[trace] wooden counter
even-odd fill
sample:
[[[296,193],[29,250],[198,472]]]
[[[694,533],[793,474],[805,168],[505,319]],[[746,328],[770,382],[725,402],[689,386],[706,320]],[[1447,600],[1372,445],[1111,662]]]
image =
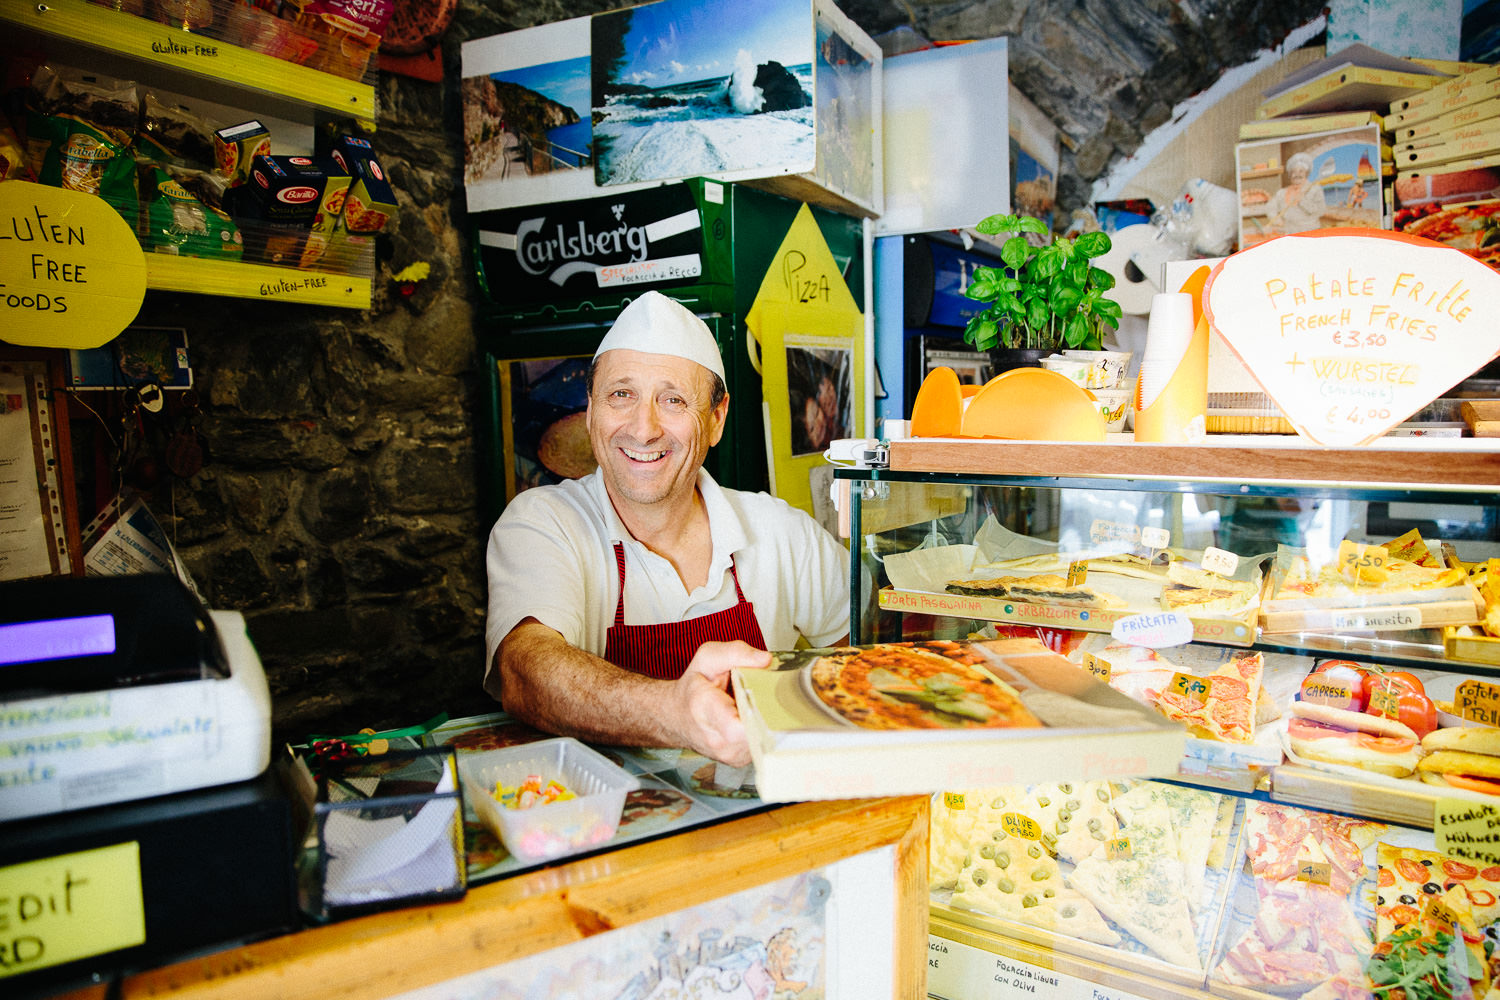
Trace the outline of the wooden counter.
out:
[[[928,801],[926,797],[797,803],[590,858],[530,872],[473,888],[464,899],[450,903],[401,909],[336,923],[158,968],[126,978],[115,992],[103,984],[66,994],[79,1000],[161,997],[202,1000],[377,1000],[442,982],[700,904],[877,849],[893,846],[894,939],[879,953],[891,962],[892,997],[918,999],[926,997]]]
[[[1294,435],[1212,435],[1202,445],[1136,443],[1130,435],[1120,434],[1100,444],[939,438],[900,440],[889,443],[890,469],[898,471],[1034,477],[1128,479],[1298,486],[1378,487],[1475,490],[1493,490],[1500,482],[1500,443],[1492,439],[1385,438],[1365,448],[1335,449],[1322,448]]]

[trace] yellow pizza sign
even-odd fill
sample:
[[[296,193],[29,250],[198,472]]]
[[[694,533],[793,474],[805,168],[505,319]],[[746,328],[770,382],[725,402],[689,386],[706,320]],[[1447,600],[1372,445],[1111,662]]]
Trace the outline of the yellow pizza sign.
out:
[[[20,346],[84,349],[102,346],[124,329],[138,314],[146,287],[146,265],[136,234],[115,209],[97,195],[11,179],[0,184],[0,340]]]

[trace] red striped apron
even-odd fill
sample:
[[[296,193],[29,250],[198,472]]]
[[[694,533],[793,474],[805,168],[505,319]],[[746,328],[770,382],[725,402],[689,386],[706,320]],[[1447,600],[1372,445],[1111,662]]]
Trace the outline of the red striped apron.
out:
[[[733,607],[687,620],[646,625],[625,625],[624,620],[625,556],[622,543],[616,542],[614,548],[618,572],[620,593],[613,624],[607,631],[604,658],[617,666],[652,678],[674,680],[681,676],[702,642],[742,640],[759,649],[766,648],[764,638],[754,613],[753,605],[744,597],[732,559],[731,572],[738,600]]]

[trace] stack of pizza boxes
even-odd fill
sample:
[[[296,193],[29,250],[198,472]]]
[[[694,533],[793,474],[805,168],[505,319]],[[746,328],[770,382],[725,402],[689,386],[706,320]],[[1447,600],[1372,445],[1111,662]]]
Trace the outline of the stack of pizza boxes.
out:
[[[1500,265],[1500,253],[1485,240],[1500,212],[1500,66],[1461,64],[1466,70],[1426,92],[1393,103],[1385,121],[1391,136],[1397,172],[1394,188],[1396,229],[1452,245],[1492,266]]]

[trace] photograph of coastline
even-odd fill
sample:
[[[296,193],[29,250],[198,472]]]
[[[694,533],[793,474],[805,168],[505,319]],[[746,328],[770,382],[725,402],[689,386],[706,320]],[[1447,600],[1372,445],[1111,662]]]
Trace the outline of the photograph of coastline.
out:
[[[791,173],[811,172],[817,163],[813,97],[814,29],[810,0],[768,0],[750,6],[729,0],[661,0],[657,3],[596,15],[591,22],[593,147],[595,180],[601,186],[760,169]]]
[[[507,65],[503,59],[489,69],[468,75],[462,81],[465,150],[465,183],[516,180],[562,170],[577,170],[591,166],[589,55],[586,48],[572,56],[556,50],[568,45],[534,47],[512,45],[510,52],[529,51],[547,60],[525,65]],[[569,30],[563,26],[549,33],[585,42],[583,18]]]

